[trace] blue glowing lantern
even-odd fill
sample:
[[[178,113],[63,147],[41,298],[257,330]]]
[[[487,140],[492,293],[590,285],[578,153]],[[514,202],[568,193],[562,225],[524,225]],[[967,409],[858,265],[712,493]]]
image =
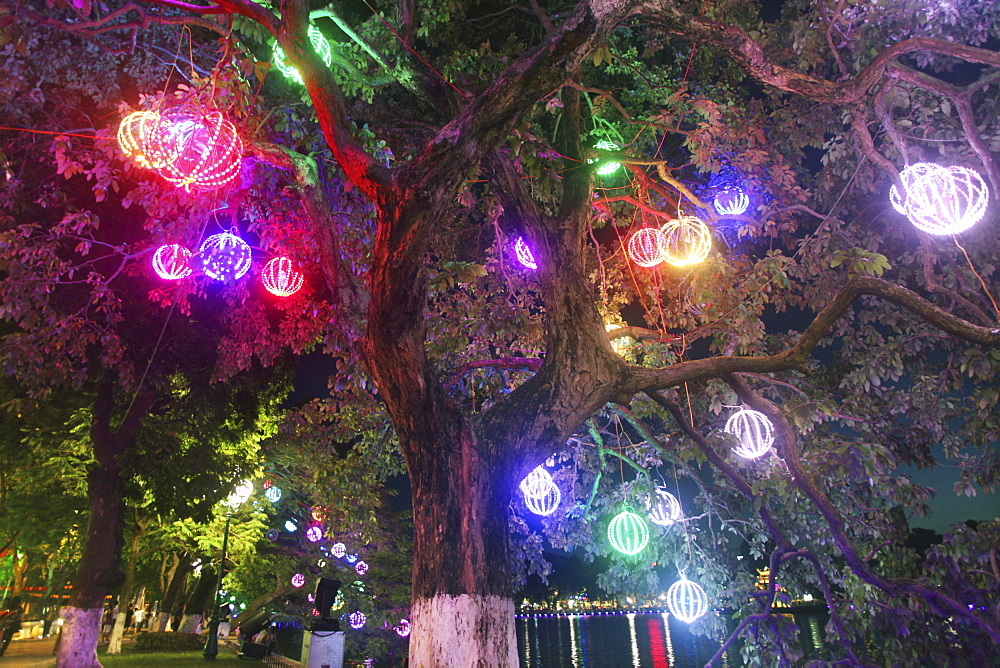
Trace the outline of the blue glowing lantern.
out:
[[[251,264],[251,250],[248,244],[234,234],[227,232],[223,232],[209,237],[202,243],[199,251],[204,273],[213,279],[224,282],[230,282],[240,278],[246,274]]]
[[[722,215],[739,215],[744,213],[748,208],[750,204],[749,196],[738,186],[729,186],[718,193],[714,200],[714,205],[718,213]]]

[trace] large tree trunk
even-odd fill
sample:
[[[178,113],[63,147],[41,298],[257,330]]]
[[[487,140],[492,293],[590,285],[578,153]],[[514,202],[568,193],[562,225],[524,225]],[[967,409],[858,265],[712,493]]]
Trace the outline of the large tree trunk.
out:
[[[121,644],[125,629],[126,619],[128,615],[128,608],[132,600],[133,594],[136,567],[138,558],[141,539],[144,532],[142,523],[136,518],[135,529],[130,542],[130,549],[125,573],[124,582],[119,598],[120,604],[109,640],[107,654],[113,655],[121,653]]]
[[[173,571],[170,582],[164,595],[161,607],[154,630],[160,632],[165,631],[171,616],[183,599],[183,594],[186,588],[187,575],[192,571],[190,555],[185,554],[181,556],[180,562]]]
[[[192,592],[185,606],[185,613],[178,631],[185,633],[194,633],[204,616],[205,610],[214,604],[215,594],[214,588],[216,575],[214,569],[207,565],[201,569],[199,582]]]

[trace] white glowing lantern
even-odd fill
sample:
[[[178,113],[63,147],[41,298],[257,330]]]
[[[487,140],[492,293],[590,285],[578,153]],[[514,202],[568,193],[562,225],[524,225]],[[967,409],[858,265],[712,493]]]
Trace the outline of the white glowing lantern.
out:
[[[661,526],[670,526],[681,519],[682,513],[680,503],[676,497],[662,488],[658,488],[652,502],[649,514],[650,521]]]
[[[917,228],[930,234],[939,235],[957,234],[967,230],[984,217],[989,197],[989,190],[984,180],[976,171],[961,166],[943,167],[929,163],[918,163],[903,170],[900,175],[905,192],[901,195],[894,185],[890,190],[890,201],[898,211],[902,211]]]
[[[271,503],[276,503],[280,500],[282,496],[282,492],[280,488],[273,486],[269,486],[265,491],[265,496]]]
[[[346,547],[342,542],[337,542],[331,546],[331,553],[337,558],[343,558],[346,554]]]
[[[707,597],[701,586],[689,580],[681,573],[681,579],[673,584],[667,591],[667,607],[671,614],[681,620],[689,623],[697,619],[706,613],[708,606]]]
[[[297,573],[291,577],[291,583],[293,587],[300,588],[305,585],[306,579],[304,575],[300,573]]]
[[[532,471],[520,482],[519,486],[525,497],[534,496],[541,496],[547,493],[546,485],[552,483],[551,475],[541,464]]]
[[[365,614],[359,611],[354,611],[349,617],[350,624],[353,629],[361,629],[366,624],[367,618]]]
[[[561,498],[561,492],[558,487],[554,482],[549,481],[541,484],[541,489],[535,489],[540,494],[525,494],[525,504],[530,511],[541,516],[547,516],[553,513],[559,505]]]
[[[392,629],[401,637],[406,637],[410,635],[411,629],[411,624],[409,620],[405,618],[400,620],[400,624]]]
[[[749,459],[755,459],[766,453],[770,448],[774,441],[773,427],[769,419],[763,414],[757,411],[742,409],[728,419],[724,428],[727,433],[735,437],[740,443],[733,451],[737,454]]]
[[[724,215],[738,215],[744,213],[749,206],[750,202],[748,195],[744,193],[742,189],[735,186],[731,186],[718,193],[714,200],[714,205],[718,213]]]
[[[234,490],[223,503],[235,512],[241,505],[247,501],[253,492],[253,485],[249,480],[243,480]]]
[[[358,561],[355,567],[356,572],[360,575],[364,575],[369,569],[368,564],[364,561]]]

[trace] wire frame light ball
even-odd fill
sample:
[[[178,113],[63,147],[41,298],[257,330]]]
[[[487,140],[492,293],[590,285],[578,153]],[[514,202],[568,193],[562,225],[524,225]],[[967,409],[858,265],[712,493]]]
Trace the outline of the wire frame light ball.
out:
[[[628,241],[627,250],[630,259],[636,264],[642,267],[651,268],[661,263],[665,259],[662,235],[660,229],[654,228],[644,228],[635,232]]]
[[[240,237],[228,232],[224,232],[210,236],[204,240],[199,249],[204,273],[215,280],[226,282],[232,281],[240,278],[247,273],[251,265],[251,248]]]
[[[981,220],[985,213],[989,197],[989,190],[984,180],[976,171],[961,166],[943,167],[933,166],[904,181],[907,188],[905,200],[906,215],[917,228],[930,234],[939,235],[958,234],[967,230]]]
[[[627,555],[635,555],[645,548],[649,541],[649,528],[645,521],[638,515],[628,510],[624,510],[612,519],[608,528],[608,537],[612,547],[616,550]]]
[[[707,258],[712,246],[712,238],[711,231],[705,223],[693,216],[680,216],[665,224],[661,229],[661,244],[663,259],[668,263],[674,266],[681,267],[700,263]]]
[[[933,163],[916,163],[903,169],[899,176],[903,186],[902,191],[897,188],[895,184],[890,187],[889,196],[890,202],[894,209],[901,214],[907,215],[906,201],[909,190],[914,181],[930,172],[945,169]]]
[[[551,474],[542,464],[533,470],[519,483],[519,487],[526,497],[531,496],[542,496],[546,494],[546,484],[552,484]]]
[[[367,618],[365,614],[359,611],[354,611],[349,617],[349,621],[352,628],[357,630],[362,628],[366,625]]]
[[[369,565],[364,561],[358,561],[355,565],[355,569],[358,575],[363,575],[369,571]]]
[[[173,144],[162,145],[156,141],[161,124],[161,118],[159,113],[155,111],[138,111],[130,114],[121,121],[117,133],[117,139],[123,154],[140,166],[149,169],[157,169],[166,165],[175,160],[179,152],[178,147]]]
[[[309,541],[314,543],[320,541],[323,536],[323,532],[322,528],[318,525],[313,525],[308,528],[306,532],[306,536]]]
[[[192,272],[190,261],[193,255],[189,250],[177,244],[168,244],[159,247],[153,254],[152,265],[155,272],[162,278],[166,280],[179,280],[189,276]]]
[[[346,554],[346,547],[343,543],[339,542],[331,545],[331,553],[337,558],[343,558]]]
[[[682,513],[680,503],[676,497],[662,488],[658,488],[652,500],[651,506],[649,514],[650,521],[657,525],[667,527],[672,525],[681,519]]]
[[[690,581],[681,573],[681,579],[674,583],[667,591],[667,606],[670,614],[685,622],[689,623],[704,615],[709,607],[707,597],[702,587],[696,583]]]
[[[272,503],[277,503],[282,497],[282,492],[280,488],[273,486],[266,488],[264,493],[265,497]]]
[[[749,459],[755,459],[763,455],[770,449],[774,440],[773,427],[770,421],[763,413],[742,408],[728,419],[724,428],[726,432],[736,438],[740,443],[732,450],[737,454]]]
[[[306,576],[300,573],[297,573],[291,577],[291,583],[293,587],[300,588],[305,585],[306,581]]]
[[[275,542],[280,538],[280,532],[276,529],[271,528],[267,531],[265,535],[268,540]]]
[[[404,638],[409,636],[411,631],[411,624],[409,620],[403,617],[400,621],[398,626],[393,627],[393,629],[399,636]]]
[[[516,240],[514,245],[515,255],[519,262],[525,267],[532,270],[537,270],[537,263],[529,247],[522,237],[518,237]]]
[[[714,205],[717,212],[722,215],[739,215],[743,213],[748,209],[750,202],[749,196],[743,190],[737,186],[730,186],[717,194],[714,200]]]
[[[297,292],[302,286],[304,282],[303,274],[295,270],[290,259],[286,257],[276,257],[267,262],[261,272],[261,279],[264,286],[270,293],[280,297],[287,297]]]
[[[326,67],[330,67],[332,60],[332,50],[328,41],[317,27],[309,24],[307,34],[314,50]],[[282,48],[276,42],[273,53],[273,62],[276,68],[288,78],[300,84],[304,83],[300,73],[297,68],[289,63]]]
[[[173,159],[157,168],[157,172],[166,180],[188,191],[204,191],[217,189],[232,181],[239,173],[243,152],[243,143],[235,126],[218,111],[206,111],[190,105],[166,111],[161,114],[157,132],[149,139],[148,149],[156,155],[176,155]]]
[[[558,486],[551,481],[541,483],[535,490],[533,494],[525,494],[525,504],[529,510],[535,514],[542,516],[547,516],[552,514],[560,504],[561,500],[561,492]]]
[[[618,162],[605,162],[596,169],[596,174],[600,176],[608,176],[614,174],[622,165]],[[601,140],[593,147],[600,150],[617,152],[621,148],[616,144],[606,140]],[[597,159],[588,159],[588,163],[592,163],[597,161]]]

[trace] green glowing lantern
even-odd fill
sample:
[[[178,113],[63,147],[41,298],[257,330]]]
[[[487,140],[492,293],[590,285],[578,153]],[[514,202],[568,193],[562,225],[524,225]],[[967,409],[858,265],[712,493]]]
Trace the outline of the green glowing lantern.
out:
[[[332,51],[329,43],[319,30],[313,25],[309,25],[307,33],[315,51],[325,65],[329,67],[332,61]],[[301,75],[296,68],[287,62],[285,54],[281,47],[275,44],[273,55],[273,62],[276,68],[280,71],[287,77],[300,84],[304,83]]]
[[[600,176],[608,176],[615,173],[622,165],[617,162],[605,162],[597,168],[596,173]],[[607,140],[603,140],[595,144],[594,148],[606,151],[617,151],[621,148],[616,144]],[[596,159],[588,159],[588,163],[596,162]]]
[[[627,509],[611,519],[608,529],[608,537],[612,547],[616,550],[627,555],[635,555],[645,548],[649,541],[649,531],[648,526],[643,518]]]

